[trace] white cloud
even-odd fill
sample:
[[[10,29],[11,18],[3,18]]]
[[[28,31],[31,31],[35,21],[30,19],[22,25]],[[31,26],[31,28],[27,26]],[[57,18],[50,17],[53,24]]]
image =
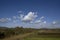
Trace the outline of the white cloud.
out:
[[[38,16],[34,13],[36,12],[30,12],[26,15],[20,15],[21,20],[25,22],[28,22],[33,20]]]
[[[16,23],[20,20],[13,20],[13,23]]]
[[[11,21],[11,18],[2,18],[1,17],[0,22],[4,23],[5,22]]]
[[[10,18],[9,18],[5,18],[9,21],[13,20]]]
[[[33,23],[37,23],[35,24],[40,23],[43,21],[39,20],[37,20]]]
[[[2,18],[1,17],[0,22],[6,22],[9,21],[5,18]]]
[[[52,24],[57,25],[59,25],[60,23],[60,21],[53,21]]]
[[[14,16],[13,15],[13,19],[16,19],[18,17]]]
[[[46,24],[46,21],[42,22],[45,24]]]
[[[27,15],[20,14],[20,16],[18,17],[21,21],[23,21],[23,22],[30,22],[30,23],[41,23],[45,17],[43,16],[39,18],[37,14],[37,12],[29,12]],[[38,17],[38,20],[35,20]],[[34,20],[35,20],[35,21]]]
[[[24,15],[22,14],[21,13],[19,18],[18,16],[19,19],[23,20]]]
[[[34,21],[33,23],[38,24],[38,23],[42,23],[42,22],[46,23],[46,21],[43,21],[44,17],[43,15],[41,18],[40,16],[40,19]]]
[[[40,20],[46,17],[42,16],[40,19]]]
[[[51,22],[54,24],[56,24],[56,21]]]

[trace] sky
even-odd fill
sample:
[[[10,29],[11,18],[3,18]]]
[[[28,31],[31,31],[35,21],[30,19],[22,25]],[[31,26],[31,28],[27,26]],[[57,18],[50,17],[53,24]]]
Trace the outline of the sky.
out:
[[[26,28],[60,28],[60,0],[0,0],[0,26],[10,27],[23,26],[24,28],[28,27]]]

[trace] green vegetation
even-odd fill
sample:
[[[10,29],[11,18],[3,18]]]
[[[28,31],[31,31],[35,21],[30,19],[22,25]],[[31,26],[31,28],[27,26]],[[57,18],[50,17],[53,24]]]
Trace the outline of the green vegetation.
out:
[[[7,28],[3,27],[2,29],[0,26],[0,40],[60,40],[60,29],[38,29],[28,28],[18,27],[18,26],[14,28]]]
[[[48,34],[47,35],[43,34],[44,35],[39,34],[39,32],[37,32],[29,36],[24,38],[24,40],[60,40],[60,35],[56,35],[54,34],[55,35],[50,34],[52,35]]]
[[[31,38],[27,38],[23,40],[60,40],[60,38],[41,38],[33,37]]]
[[[3,27],[5,28],[0,28],[0,38],[4,38],[16,35],[28,33],[32,32],[36,29],[26,28],[16,26],[18,27],[14,28],[7,28]]]

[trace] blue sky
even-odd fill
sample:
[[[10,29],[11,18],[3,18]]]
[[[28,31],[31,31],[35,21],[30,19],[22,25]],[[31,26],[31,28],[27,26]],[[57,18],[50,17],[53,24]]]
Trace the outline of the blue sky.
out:
[[[42,28],[40,27],[45,28],[60,28],[60,0],[0,0],[0,26],[5,26],[9,27],[22,26],[27,27],[38,28]]]

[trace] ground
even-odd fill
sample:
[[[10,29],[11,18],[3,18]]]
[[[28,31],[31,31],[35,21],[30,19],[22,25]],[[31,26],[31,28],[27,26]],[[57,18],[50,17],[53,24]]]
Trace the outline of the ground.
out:
[[[0,40],[60,40],[60,34],[59,36],[58,34],[59,37],[55,37],[56,35],[55,36],[53,35],[40,35],[36,34],[39,32],[33,32],[31,33],[22,34],[18,35],[12,36],[8,38],[2,39]],[[50,37],[49,38],[49,36],[50,36]]]

